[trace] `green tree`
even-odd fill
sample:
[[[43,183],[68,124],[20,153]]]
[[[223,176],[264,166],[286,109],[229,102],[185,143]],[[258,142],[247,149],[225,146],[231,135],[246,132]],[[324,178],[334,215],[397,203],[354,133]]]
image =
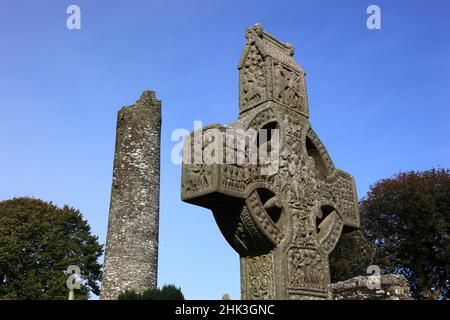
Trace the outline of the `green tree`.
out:
[[[330,268],[333,282],[343,280],[360,275],[366,275],[365,269],[372,264],[379,265],[383,273],[395,273],[402,274],[408,279],[413,297],[417,299],[449,299],[450,271],[450,178],[449,169],[433,169],[423,172],[410,172],[400,173],[389,179],[383,179],[374,184],[365,198],[360,201],[361,225],[361,230],[343,235],[330,257]]]
[[[102,247],[98,242],[98,238],[92,235],[87,221],[83,220],[81,213],[77,210],[66,206],[59,208],[52,204],[34,198],[17,198],[0,202],[0,299],[67,299],[68,291],[66,284],[68,277],[65,271],[69,265],[76,265],[80,267],[82,285],[80,290],[75,290],[75,299],[87,299],[90,293],[99,294],[99,287],[98,282],[101,278],[101,265],[97,262],[102,253]]]
[[[141,294],[137,293],[133,291],[127,291],[119,295],[118,300],[185,300],[181,288],[179,288],[174,285],[164,285],[161,289],[157,288],[145,291]]]
[[[367,275],[367,267],[373,264],[373,259],[376,251],[376,247],[372,242],[368,241],[363,231],[361,230],[357,230],[349,233],[343,234],[339,240],[337,245],[329,257],[330,265],[331,281],[334,282],[342,281],[357,276]]]
[[[384,273],[390,272],[403,274],[409,281],[413,297],[420,299],[448,299],[450,295],[449,289],[450,257],[450,169],[432,169],[424,172],[410,172],[400,173],[389,179],[383,179],[372,186],[366,198],[361,201],[360,210],[363,221],[363,228],[367,238],[377,245],[377,250],[373,263],[379,265]]]

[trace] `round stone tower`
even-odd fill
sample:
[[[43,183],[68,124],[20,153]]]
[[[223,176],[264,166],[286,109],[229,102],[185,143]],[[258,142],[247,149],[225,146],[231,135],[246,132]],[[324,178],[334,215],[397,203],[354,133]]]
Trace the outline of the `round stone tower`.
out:
[[[122,108],[118,113],[113,177],[103,277],[101,293],[101,299],[117,299],[120,293],[129,290],[140,292],[157,287],[158,237],[159,215],[160,171],[160,141],[161,119],[161,102],[155,98],[155,92],[145,90],[139,100],[131,106]]]

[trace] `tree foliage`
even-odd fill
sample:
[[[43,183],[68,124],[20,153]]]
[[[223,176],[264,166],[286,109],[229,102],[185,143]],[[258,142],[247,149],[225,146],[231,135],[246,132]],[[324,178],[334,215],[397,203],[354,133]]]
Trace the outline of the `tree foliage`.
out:
[[[133,291],[127,291],[119,295],[118,299],[121,300],[184,300],[184,296],[180,288],[179,288],[174,285],[164,285],[161,289],[157,288],[145,291],[141,294]]]
[[[332,270],[334,279],[342,280],[343,276],[350,277],[362,274],[357,266],[359,261],[364,261],[364,267],[373,264],[380,266],[382,273],[395,273],[402,274],[408,279],[413,297],[417,299],[449,299],[450,267],[450,169],[432,169],[422,172],[406,172],[397,174],[392,178],[380,180],[371,187],[367,195],[360,203],[360,210],[362,221],[362,227],[361,234],[376,247],[372,260],[364,249],[364,242],[359,242],[352,238],[343,238],[337,247],[332,259],[334,266]]]
[[[66,283],[68,276],[65,271],[71,265],[80,266],[82,283],[81,290],[75,290],[75,299],[87,299],[90,293],[99,294],[98,282],[101,278],[101,265],[97,262],[102,253],[102,248],[96,236],[91,235],[90,228],[79,211],[67,206],[59,208],[52,204],[34,198],[17,198],[0,202],[0,299],[67,299],[68,295]]]
[[[331,282],[336,282],[346,280],[355,276],[366,275],[367,267],[372,264],[376,248],[374,244],[367,240],[362,230],[360,230],[347,233],[342,235],[337,246],[329,256],[331,277]]]
[[[411,172],[401,173],[390,179],[381,180],[372,187],[366,198],[362,201],[360,206],[368,239],[377,244],[378,248],[374,261],[386,272],[402,273],[409,281],[414,297],[422,299],[428,299],[449,298],[450,252],[450,171],[446,169],[433,169],[425,172]]]

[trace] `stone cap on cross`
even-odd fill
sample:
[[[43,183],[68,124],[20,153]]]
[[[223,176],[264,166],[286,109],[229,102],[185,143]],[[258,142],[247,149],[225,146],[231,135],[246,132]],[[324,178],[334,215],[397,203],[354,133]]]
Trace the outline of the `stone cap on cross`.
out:
[[[246,44],[242,53],[238,67],[240,76],[239,85],[239,109],[241,114],[254,108],[268,101],[273,101],[288,107],[306,117],[309,117],[305,78],[305,72],[298,62],[293,58],[294,52],[294,47],[290,44],[284,43],[278,40],[270,34],[265,32],[260,24],[256,24],[255,26],[246,30]]]

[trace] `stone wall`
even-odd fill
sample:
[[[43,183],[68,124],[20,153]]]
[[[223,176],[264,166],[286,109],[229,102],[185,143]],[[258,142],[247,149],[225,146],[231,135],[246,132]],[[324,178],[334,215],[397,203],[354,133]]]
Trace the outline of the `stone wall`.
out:
[[[404,276],[400,275],[389,274],[380,277],[381,285],[381,289],[369,289],[367,285],[370,280],[370,276],[362,276],[356,277],[343,281],[332,284],[333,296],[334,300],[407,300],[411,299],[409,284]]]
[[[158,240],[160,176],[160,139],[161,117],[161,102],[155,98],[155,92],[145,91],[137,102],[131,106],[122,108],[118,114],[117,123],[114,167],[104,269],[101,299],[117,299],[118,295],[126,290],[132,290],[139,292],[156,287],[157,275]]]

